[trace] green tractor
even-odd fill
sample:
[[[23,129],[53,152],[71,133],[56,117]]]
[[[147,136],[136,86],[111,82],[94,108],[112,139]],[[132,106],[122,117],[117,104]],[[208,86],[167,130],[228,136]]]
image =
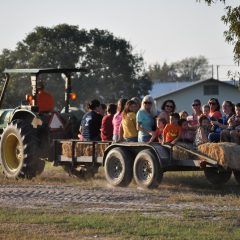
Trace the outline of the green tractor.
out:
[[[80,122],[83,112],[78,109],[73,109],[70,107],[71,95],[73,97],[71,83],[71,74],[74,73],[86,72],[86,69],[80,68],[76,68],[72,69],[7,69],[4,71],[5,75],[0,100],[0,105],[1,107],[10,79],[10,74],[16,74],[18,73],[29,74],[31,78],[31,88],[32,86],[31,103],[27,102],[13,109],[0,109],[0,126],[1,138],[0,142],[1,156],[0,154],[2,170],[6,177],[11,178],[30,178],[30,179],[43,172],[46,158],[50,159],[51,146],[53,143],[53,139],[60,138],[76,138]],[[65,105],[62,112],[39,112],[39,108],[37,102],[37,94],[38,96],[37,86],[40,74],[52,74],[52,73],[64,75],[65,85]]]

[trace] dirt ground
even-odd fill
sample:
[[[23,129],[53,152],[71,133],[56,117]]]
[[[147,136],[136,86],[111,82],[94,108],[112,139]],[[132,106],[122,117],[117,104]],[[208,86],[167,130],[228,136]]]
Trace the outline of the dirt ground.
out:
[[[188,173],[175,173],[167,174],[159,188],[154,190],[139,189],[134,182],[128,188],[115,188],[110,186],[104,178],[104,174],[101,173],[93,179],[89,180],[80,180],[71,178],[65,173],[54,173],[50,171],[43,174],[44,175],[32,181],[23,180],[19,181],[10,180],[2,178],[0,182],[0,205],[3,207],[26,208],[42,208],[44,207],[55,210],[71,206],[72,211],[77,212],[115,212],[138,211],[144,214],[157,214],[174,215],[181,217],[176,210],[192,209],[193,210],[198,209],[210,212],[221,211],[240,211],[240,186],[232,179],[223,187],[217,188],[208,183],[202,174]]]

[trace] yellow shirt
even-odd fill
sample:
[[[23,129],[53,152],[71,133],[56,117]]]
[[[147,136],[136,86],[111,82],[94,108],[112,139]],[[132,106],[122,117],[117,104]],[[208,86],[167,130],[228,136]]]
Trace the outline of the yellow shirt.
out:
[[[122,124],[123,132],[123,136],[125,139],[139,136],[136,128],[136,113],[132,112],[130,112],[126,114],[122,114]]]

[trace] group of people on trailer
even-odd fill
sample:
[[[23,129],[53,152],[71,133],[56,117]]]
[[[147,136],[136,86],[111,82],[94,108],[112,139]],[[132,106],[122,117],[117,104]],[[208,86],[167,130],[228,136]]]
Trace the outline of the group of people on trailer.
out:
[[[176,105],[174,101],[170,99],[163,102],[161,107],[161,111],[157,111],[153,98],[149,94],[141,100],[136,97],[129,99],[122,98],[118,100],[117,104],[111,103],[107,105],[101,103],[97,100],[92,100],[88,105],[89,111],[83,116],[79,131],[79,139],[83,141],[110,141],[119,142],[123,141],[130,142],[158,142],[162,144],[174,144],[178,141],[192,143],[196,146],[208,142],[220,142],[224,141],[240,143],[240,103],[235,104],[227,100],[223,102],[221,107],[217,98],[210,98],[207,104],[202,105],[200,99],[195,99],[192,103],[192,113],[189,115],[187,111],[176,112]]]

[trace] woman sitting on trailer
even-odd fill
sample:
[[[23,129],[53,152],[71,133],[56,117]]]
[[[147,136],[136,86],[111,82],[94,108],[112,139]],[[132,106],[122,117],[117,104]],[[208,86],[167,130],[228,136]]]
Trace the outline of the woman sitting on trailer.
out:
[[[162,105],[161,108],[162,111],[159,113],[158,117],[161,118],[165,118],[168,124],[170,120],[170,114],[174,112],[175,112],[176,105],[174,101],[170,99],[167,100],[165,100]]]
[[[116,104],[110,103],[107,107],[107,115],[104,116],[102,120],[101,129],[101,140],[104,141],[112,141],[113,135],[113,125],[112,123],[113,117],[116,112],[117,107]]]
[[[120,127],[120,140],[122,140],[122,139],[128,142],[137,142],[138,140],[138,132],[136,126],[136,113],[138,109],[138,107],[135,101],[131,100],[128,100],[126,104],[123,112],[122,113],[122,119]]]
[[[156,109],[154,101],[152,97],[153,96],[147,95],[143,98],[140,109],[137,113],[136,120],[137,123],[136,124],[138,132],[138,141],[141,142],[150,142],[148,141],[152,138],[151,137],[155,138],[155,132],[156,128],[155,126],[155,122],[154,118],[156,117]]]
[[[221,132],[228,128],[228,121],[235,112],[234,105],[231,101],[224,101],[222,105],[222,110],[223,114],[222,118],[218,120],[212,119],[211,121],[213,132],[211,132],[208,136],[209,141],[212,142],[219,142],[220,140],[220,136]],[[227,132],[229,132],[228,130]]]

